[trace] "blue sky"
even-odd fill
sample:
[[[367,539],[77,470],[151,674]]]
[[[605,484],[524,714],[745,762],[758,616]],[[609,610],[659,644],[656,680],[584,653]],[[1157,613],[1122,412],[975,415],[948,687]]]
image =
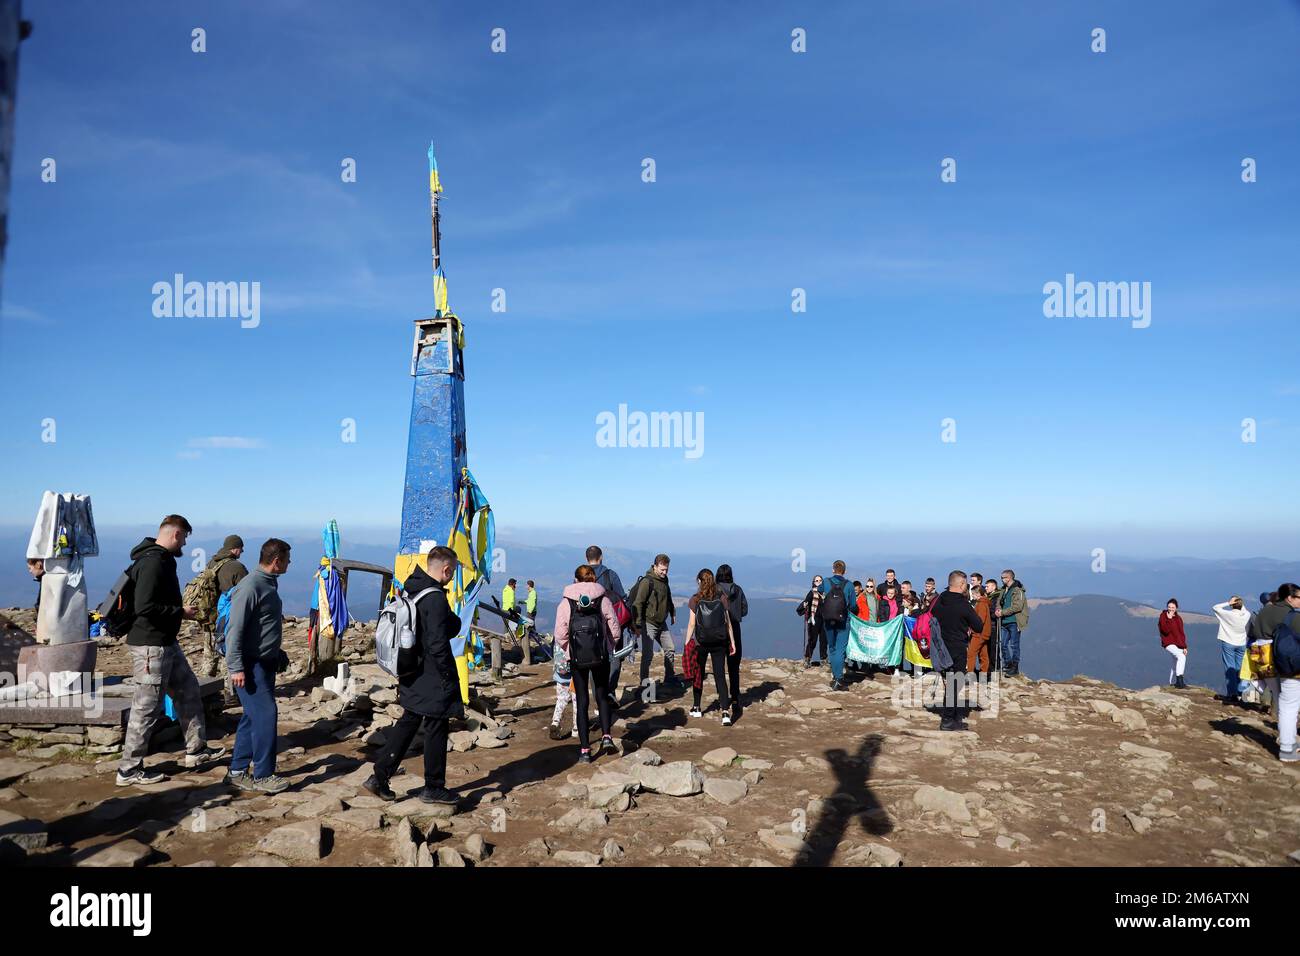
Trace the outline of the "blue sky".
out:
[[[169,510],[202,524],[397,527],[405,458],[412,321],[431,311],[426,149],[435,140],[444,184],[444,256],[453,306],[467,323],[469,461],[506,531],[527,539],[531,529],[716,529],[739,540],[764,533],[969,540],[1015,550],[1119,546],[1147,553],[1300,556],[1294,530],[1300,377],[1294,345],[1300,309],[1300,3],[710,3],[385,3],[146,3],[27,3],[35,31],[22,50],[1,339],[0,524],[29,524],[44,488],[91,492],[101,524],[149,526]],[[152,286],[180,272],[188,279],[261,282],[261,325],[243,330],[236,319],[154,317]],[[1118,318],[1045,319],[1042,286],[1065,278],[1152,283],[1152,323],[1144,330]],[[596,416],[623,403],[635,410],[704,413],[705,451],[596,447]],[[1242,158],[1258,161],[1258,183],[1241,183]],[[939,181],[944,157],[957,159],[957,182]],[[807,289],[807,313],[791,313],[793,288]],[[192,28],[207,30],[207,53],[191,52]],[[357,442],[340,441],[341,419],[357,420]],[[807,29],[807,53],[791,52],[793,28]],[[508,312],[490,311],[492,288],[506,290]],[[57,183],[40,181],[43,158],[57,160]],[[343,158],[357,160],[357,183],[340,181]],[[1240,441],[1245,417],[1258,421],[1258,442]],[[1107,29],[1107,52],[1089,50],[1096,26]],[[941,442],[942,419],[955,418],[957,442]],[[506,29],[506,53],[489,49],[495,27]],[[57,442],[41,442],[44,418],[57,421]],[[655,159],[657,182],[641,181],[643,158]]]

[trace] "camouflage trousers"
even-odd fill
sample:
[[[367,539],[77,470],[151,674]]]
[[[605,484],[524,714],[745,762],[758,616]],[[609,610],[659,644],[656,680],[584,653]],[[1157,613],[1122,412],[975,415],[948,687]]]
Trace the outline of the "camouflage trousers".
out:
[[[224,658],[217,649],[217,638],[211,630],[204,630],[204,642],[202,658],[202,668],[205,676],[216,676],[224,673],[225,667],[225,662]]]
[[[178,644],[173,643],[164,647],[130,646],[135,687],[119,770],[124,775],[142,766],[153,730],[163,712],[165,695],[170,695],[176,708],[178,718],[184,730],[187,752],[197,752],[207,745],[203,706],[199,683]]]

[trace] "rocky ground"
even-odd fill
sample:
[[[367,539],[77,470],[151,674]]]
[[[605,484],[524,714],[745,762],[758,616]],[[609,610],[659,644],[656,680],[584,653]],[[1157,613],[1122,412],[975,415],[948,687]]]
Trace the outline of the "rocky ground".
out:
[[[645,702],[630,689],[614,732],[622,753],[579,766],[576,740],[552,741],[546,734],[554,701],[550,665],[512,666],[499,686],[476,674],[477,711],[453,731],[448,784],[464,796],[454,815],[406,798],[388,805],[361,790],[372,754],[399,713],[393,681],[367,660],[370,631],[349,632],[347,657],[357,682],[341,697],[302,673],[306,627],[289,618],[285,644],[296,662],[280,687],[279,772],[292,782],[291,790],[274,797],[234,793],[223,784],[224,766],[185,772],[177,727],[163,731],[148,764],[175,776],[151,790],[113,787],[113,742],[79,743],[66,727],[29,731],[0,724],[0,859],[32,865],[673,865],[1111,865],[1283,865],[1300,859],[1300,768],[1277,761],[1273,717],[1217,704],[1208,689],[1129,691],[1083,677],[1062,684],[1014,678],[1001,684],[995,708],[972,712],[969,732],[940,733],[937,718],[880,676],[832,694],[825,670],[782,659],[744,662],[744,715],[727,729],[715,709],[690,720],[688,691]],[[110,643],[101,649],[99,668],[110,675],[130,673],[125,646]],[[211,720],[212,742],[231,747],[238,710],[231,708]],[[393,784],[400,796],[420,786],[420,757],[414,752]],[[193,663],[200,662],[198,634],[186,631],[181,642]],[[30,612],[6,611],[10,624],[28,628]]]

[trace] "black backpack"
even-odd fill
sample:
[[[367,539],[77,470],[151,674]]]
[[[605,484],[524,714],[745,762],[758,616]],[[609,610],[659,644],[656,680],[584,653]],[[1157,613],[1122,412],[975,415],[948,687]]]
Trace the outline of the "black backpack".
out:
[[[728,644],[728,635],[726,619],[727,613],[720,596],[710,600],[702,599],[697,601],[695,609],[696,620],[695,635],[698,644],[703,647],[716,647]]]
[[[110,636],[119,637],[129,632],[136,617],[133,601],[134,579],[131,573],[135,567],[134,563],[121,573],[111,588],[108,595],[96,610],[102,620],[102,628]]]
[[[606,661],[608,654],[604,623],[598,603],[589,601],[585,606],[571,598],[566,598],[570,606],[569,637],[569,659],[572,665],[583,668],[594,666]]]
[[[843,583],[833,583],[820,605],[821,616],[826,626],[833,628],[842,628],[847,620],[847,605]]]

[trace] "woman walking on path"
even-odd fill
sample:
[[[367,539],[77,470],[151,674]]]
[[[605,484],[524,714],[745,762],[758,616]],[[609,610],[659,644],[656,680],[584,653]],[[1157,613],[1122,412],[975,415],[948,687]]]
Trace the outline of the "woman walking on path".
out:
[[[698,664],[701,673],[707,660],[711,658],[713,674],[719,702],[723,726],[731,726],[733,719],[727,684],[727,656],[736,652],[728,598],[718,588],[712,571],[706,568],[701,570],[697,576],[698,590],[688,601],[689,617],[686,638],[688,644],[693,638],[697,646]],[[702,687],[693,687],[693,706],[690,712],[692,718],[702,717],[701,703]]]
[[[1162,646],[1173,657],[1174,661],[1170,674],[1169,682],[1178,689],[1187,689],[1184,677],[1187,654],[1186,638],[1182,619],[1178,611],[1179,606],[1176,599],[1170,597],[1165,611],[1159,616],[1158,625]]]
[[[555,642],[568,659],[573,683],[575,716],[580,748],[579,762],[590,763],[592,758],[589,743],[589,693],[595,695],[602,735],[600,751],[603,755],[617,752],[611,736],[612,719],[608,686],[611,659],[614,649],[614,637],[620,629],[616,613],[604,588],[595,582],[595,571],[585,563],[575,570],[575,582],[565,587],[556,615]]]

